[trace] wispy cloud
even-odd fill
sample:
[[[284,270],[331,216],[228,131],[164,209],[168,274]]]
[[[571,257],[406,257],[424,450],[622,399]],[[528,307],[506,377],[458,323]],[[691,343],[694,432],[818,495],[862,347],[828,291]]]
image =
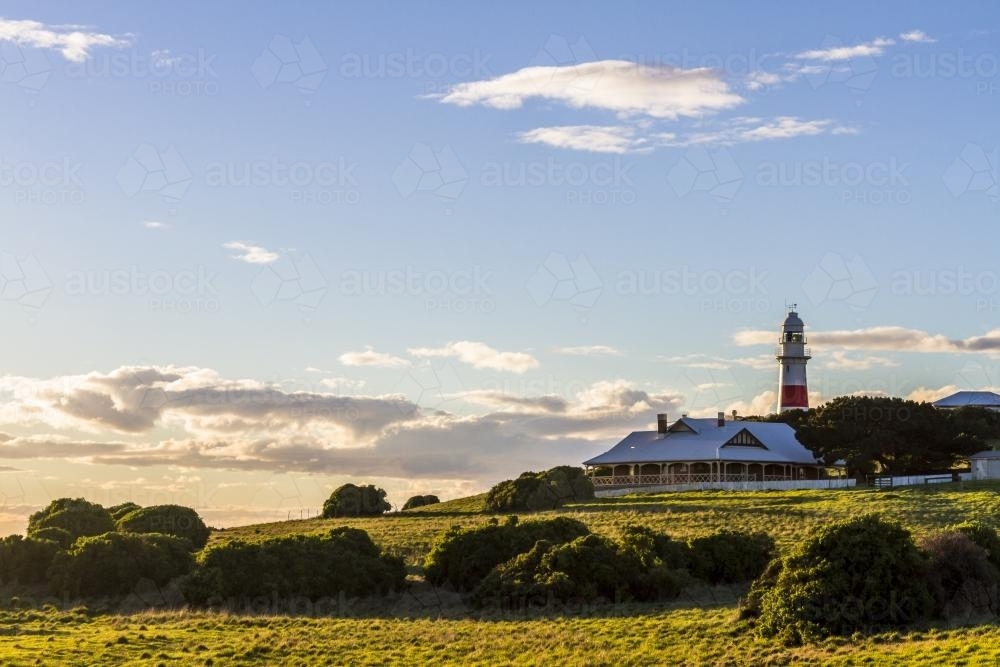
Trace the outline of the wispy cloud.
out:
[[[387,353],[376,352],[371,346],[367,346],[364,351],[352,351],[341,354],[338,358],[341,363],[346,366],[366,366],[386,368],[403,368],[409,366],[410,362],[403,358]]]
[[[682,69],[665,66],[648,66],[622,60],[605,60],[566,66],[529,67],[492,79],[457,84],[445,93],[435,96],[443,102],[466,107],[480,105],[500,109],[518,109],[528,100],[535,98],[561,102],[573,108],[594,108],[612,111],[623,116],[644,116],[663,119],[676,119],[680,117],[700,117],[737,106],[745,101],[740,95],[732,91],[717,71],[709,68]]]
[[[906,42],[917,43],[934,43],[938,41],[937,39],[932,37],[923,31],[918,29],[915,29],[898,35],[900,39]]]
[[[863,329],[809,332],[813,346],[827,346],[848,349],[897,351],[927,353],[1000,353],[1000,329],[994,329],[981,336],[975,336],[962,339],[952,339],[940,334],[933,334],[926,331],[896,326],[880,326]],[[736,333],[733,338],[736,344],[742,346],[774,344],[774,331],[748,330]]]
[[[680,135],[670,134],[661,141],[666,145],[680,146],[703,145],[719,145],[726,146],[744,143],[787,139],[805,136],[855,134],[859,131],[854,127],[842,124],[832,119],[817,119],[809,120],[791,116],[783,116],[768,120],[740,117],[732,119],[717,129]]]
[[[142,224],[145,228],[153,230],[164,230],[169,228],[168,224],[158,221],[144,221]]]
[[[8,42],[36,48],[58,50],[67,60],[78,62],[86,60],[91,50],[97,47],[112,47],[119,48],[128,46],[133,42],[129,36],[118,37],[94,31],[85,26],[69,26],[47,25],[38,21],[9,19],[0,17],[0,42]]]
[[[880,56],[885,52],[885,47],[895,45],[895,40],[891,38],[879,37],[871,41],[859,43],[851,46],[837,46],[829,48],[809,50],[798,53],[794,57],[804,60],[815,60],[833,62],[846,61],[855,58]]]
[[[280,259],[280,255],[263,247],[250,244],[243,242],[236,241],[223,244],[224,248],[237,251],[240,253],[231,257],[240,261],[252,264],[270,264],[275,262]]]
[[[598,344],[594,345],[559,347],[552,348],[552,352],[556,354],[575,356],[621,356],[622,353],[616,348],[611,346]]]
[[[409,353],[417,357],[448,357],[455,358],[478,369],[485,369],[521,373],[537,367],[540,363],[532,355],[521,352],[501,352],[481,342],[471,341],[456,341],[439,348],[409,348]]]
[[[635,128],[624,126],[602,126],[580,125],[578,126],[559,126],[539,128],[519,133],[517,137],[521,143],[543,144],[555,147],[595,152],[623,154],[643,148],[648,143],[647,139],[637,136]]]

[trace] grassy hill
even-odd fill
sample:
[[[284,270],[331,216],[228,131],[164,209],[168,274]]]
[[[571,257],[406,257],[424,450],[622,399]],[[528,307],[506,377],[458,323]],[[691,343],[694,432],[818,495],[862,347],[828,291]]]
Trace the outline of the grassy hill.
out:
[[[794,649],[760,639],[736,625],[737,601],[746,589],[721,587],[690,591],[671,604],[621,604],[600,608],[584,606],[554,617],[516,612],[489,617],[466,610],[460,603],[440,604],[442,594],[421,582],[419,565],[434,539],[451,525],[478,525],[489,519],[481,512],[485,496],[476,496],[376,518],[290,521],[229,529],[212,533],[211,542],[236,539],[256,540],[276,535],[323,532],[342,524],[366,529],[378,543],[408,559],[413,587],[374,612],[349,599],[336,617],[311,615],[277,616],[175,611],[147,611],[136,614],[98,613],[84,608],[11,611],[9,595],[0,599],[0,664],[70,663],[75,664],[329,664],[517,664],[877,664],[996,665],[1000,659],[1000,629],[995,620],[970,619],[970,627],[927,626],[905,633],[834,639]],[[1000,528],[1000,483],[966,483],[896,489],[883,492],[864,490],[669,493],[596,500],[541,514],[577,517],[598,533],[613,535],[627,523],[647,524],[679,538],[703,535],[724,527],[770,533],[784,549],[826,523],[872,510],[898,519],[919,535],[966,519],[979,519]]]

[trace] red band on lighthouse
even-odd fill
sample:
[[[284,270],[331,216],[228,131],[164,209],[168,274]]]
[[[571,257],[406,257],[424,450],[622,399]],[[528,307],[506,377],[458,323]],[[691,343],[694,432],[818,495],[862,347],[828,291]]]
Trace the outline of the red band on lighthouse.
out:
[[[793,408],[808,409],[808,394],[806,386],[792,385],[784,385],[781,389],[781,409],[788,409]]]

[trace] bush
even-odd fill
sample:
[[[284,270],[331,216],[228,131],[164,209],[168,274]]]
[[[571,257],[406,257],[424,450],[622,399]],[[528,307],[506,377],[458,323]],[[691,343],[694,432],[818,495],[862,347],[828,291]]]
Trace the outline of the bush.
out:
[[[391,505],[385,500],[387,495],[386,491],[373,485],[359,486],[349,483],[337,488],[325,502],[323,508],[323,518],[332,518],[366,516],[380,516],[391,509]]]
[[[584,501],[595,498],[593,484],[582,469],[569,466],[561,466],[541,473],[526,472],[516,479],[503,481],[491,488],[487,496],[486,503],[486,511],[499,512],[536,511],[555,509],[568,502]]]
[[[471,591],[488,575],[493,568],[531,549],[538,541],[543,540],[558,545],[589,534],[589,529],[578,521],[564,517],[520,523],[512,516],[504,525],[495,522],[472,530],[454,527],[439,537],[433,545],[424,563],[425,576],[430,583],[437,585],[448,583],[459,591]]]
[[[917,549],[909,532],[897,524],[873,515],[864,516],[824,527],[812,538],[802,543],[784,561],[772,587],[760,596],[759,631],[765,636],[780,636],[789,643],[831,635],[848,635],[857,631],[873,631],[906,625],[925,618],[933,611],[933,599],[926,583],[927,561]]]
[[[117,523],[118,532],[143,533],[156,533],[170,535],[188,540],[194,549],[201,549],[207,543],[210,531],[197,513],[191,508],[175,505],[162,505],[136,509],[124,515]]]
[[[633,551],[623,549],[611,539],[591,534],[560,545],[543,540],[538,542],[529,550],[494,568],[476,589],[472,599],[480,606],[498,604],[502,607],[527,607],[536,602],[601,601],[615,601],[632,595],[641,600],[657,600],[675,597],[681,592],[682,576],[654,560],[652,565],[645,565],[636,558]]]
[[[47,539],[25,538],[19,535],[12,535],[0,540],[0,583],[17,582],[23,584],[38,584],[46,581],[49,567],[55,556],[62,548],[59,543]],[[60,529],[44,529],[48,531],[54,531]]]
[[[674,540],[664,533],[658,533],[645,526],[633,525],[626,525],[622,532],[621,541],[622,552],[629,554],[639,562],[643,567],[650,568],[662,566],[672,570],[688,569],[690,562],[690,550],[687,544]]]
[[[439,498],[435,495],[417,495],[408,499],[402,508],[403,511],[440,503]]]
[[[53,527],[48,527],[35,530],[31,535],[31,539],[39,541],[49,541],[58,544],[61,549],[66,549],[70,547],[74,540],[73,536],[65,529]]]
[[[179,576],[189,572],[193,564],[189,542],[185,539],[159,534],[106,533],[102,535],[78,539],[70,549],[56,554],[49,569],[50,588],[54,594],[78,595],[88,597],[119,596],[129,594],[142,579],[148,579],[158,586],[162,586]]]
[[[116,530],[114,522],[108,510],[100,505],[89,502],[81,498],[76,499],[62,498],[52,502],[45,508],[31,515],[28,524],[28,536],[30,537],[37,531],[47,528],[60,528],[68,532],[74,541],[77,537],[99,535]]]
[[[182,582],[181,588],[190,603],[201,606],[246,603],[258,598],[294,606],[296,600],[316,601],[322,598],[336,598],[340,594],[355,596],[382,594],[401,588],[405,582],[405,568],[401,559],[383,554],[365,531],[342,527],[334,529],[327,535],[300,535],[271,539],[257,543],[237,541],[207,548],[200,554],[196,571]]]
[[[995,529],[980,521],[968,521],[955,526],[951,529],[961,533],[969,537],[974,543],[986,550],[988,559],[999,571],[1000,569],[1000,537]]]
[[[952,618],[962,614],[988,613],[997,608],[996,594],[997,570],[988,560],[986,549],[978,545],[965,533],[953,531],[933,534],[922,539],[919,546],[929,560],[928,583],[935,600],[935,614],[944,618]]]
[[[141,506],[133,502],[127,502],[110,507],[108,510],[111,515],[113,520],[117,522],[128,513],[141,508]]]
[[[773,539],[762,533],[751,534],[735,531],[723,530],[712,535],[691,540],[690,545],[691,574],[697,578],[713,584],[746,582],[754,580],[762,574],[775,554],[775,545]]]

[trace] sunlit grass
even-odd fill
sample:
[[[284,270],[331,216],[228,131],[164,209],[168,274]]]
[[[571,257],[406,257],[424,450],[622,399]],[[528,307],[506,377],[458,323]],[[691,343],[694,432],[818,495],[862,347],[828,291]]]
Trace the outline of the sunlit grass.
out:
[[[507,664],[628,665],[667,664],[843,664],[997,665],[1000,660],[1000,627],[996,623],[960,628],[930,626],[901,633],[837,639],[794,648],[758,638],[736,620],[738,599],[746,589],[711,589],[689,592],[673,605],[620,605],[576,610],[548,617],[528,617],[511,612],[499,618],[482,617],[461,608],[441,614],[439,609],[416,614],[400,613],[391,600],[374,612],[351,611],[345,617],[257,616],[212,612],[160,611],[129,615],[99,614],[84,610],[10,611],[8,598],[0,600],[0,624],[0,665],[67,664],[344,664],[367,665],[432,663],[448,665]],[[541,516],[572,516],[599,533],[612,535],[629,522],[649,525],[684,539],[726,528],[770,533],[783,550],[827,523],[873,511],[898,520],[920,535],[964,520],[978,519],[1000,529],[1000,483],[966,483],[896,489],[882,492],[861,489],[764,492],[696,492],[638,495],[576,504]],[[239,538],[252,540],[297,533],[321,533],[341,524],[362,528],[387,549],[408,558],[412,582],[419,586],[419,565],[436,537],[452,525],[479,526],[489,518],[481,512],[485,496],[477,496],[377,518],[291,521],[242,527],[213,533],[211,543]]]

